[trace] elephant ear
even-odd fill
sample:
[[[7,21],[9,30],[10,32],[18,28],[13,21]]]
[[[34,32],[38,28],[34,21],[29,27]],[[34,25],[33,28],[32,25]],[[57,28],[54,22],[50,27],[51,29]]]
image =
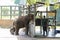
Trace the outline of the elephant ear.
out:
[[[29,17],[31,14],[28,14]]]
[[[32,20],[34,19],[34,15],[32,14],[28,14],[28,15],[31,21]]]
[[[29,14],[27,15],[33,17],[35,15],[31,14]]]

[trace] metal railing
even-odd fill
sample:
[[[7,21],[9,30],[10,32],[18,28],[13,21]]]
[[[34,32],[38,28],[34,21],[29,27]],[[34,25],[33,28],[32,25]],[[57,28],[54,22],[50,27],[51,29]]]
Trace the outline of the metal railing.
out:
[[[14,5],[12,6],[0,6],[0,19],[11,19],[18,18],[16,17],[23,15],[21,14],[25,15],[27,11],[28,11],[26,7],[28,6],[21,5],[19,6]]]

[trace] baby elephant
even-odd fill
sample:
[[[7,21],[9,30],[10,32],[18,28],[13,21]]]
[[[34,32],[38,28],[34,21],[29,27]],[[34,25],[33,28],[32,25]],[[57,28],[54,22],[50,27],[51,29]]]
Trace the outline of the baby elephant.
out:
[[[24,28],[25,26],[26,30],[25,34],[28,35],[29,26],[29,22],[32,20],[34,20],[34,15],[33,14],[29,14],[25,16],[19,16],[17,20],[13,22],[13,26],[10,30],[11,34],[14,34],[14,31],[17,36],[19,31],[20,28]]]

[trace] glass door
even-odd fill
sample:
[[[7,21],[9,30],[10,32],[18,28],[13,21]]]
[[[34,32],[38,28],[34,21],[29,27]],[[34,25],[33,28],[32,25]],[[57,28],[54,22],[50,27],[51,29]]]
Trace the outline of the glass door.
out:
[[[48,25],[49,23],[48,27],[50,28],[48,32],[48,37],[55,37],[56,30],[55,32],[56,28],[56,11],[50,11],[52,12],[48,12],[48,21],[49,19]]]

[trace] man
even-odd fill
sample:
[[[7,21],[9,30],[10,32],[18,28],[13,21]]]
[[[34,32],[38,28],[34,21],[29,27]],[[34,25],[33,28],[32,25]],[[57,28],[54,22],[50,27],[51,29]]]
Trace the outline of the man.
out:
[[[45,36],[45,32],[47,37],[48,33],[47,29],[48,23],[48,19],[45,18],[45,15],[42,21],[43,31],[43,36]]]

